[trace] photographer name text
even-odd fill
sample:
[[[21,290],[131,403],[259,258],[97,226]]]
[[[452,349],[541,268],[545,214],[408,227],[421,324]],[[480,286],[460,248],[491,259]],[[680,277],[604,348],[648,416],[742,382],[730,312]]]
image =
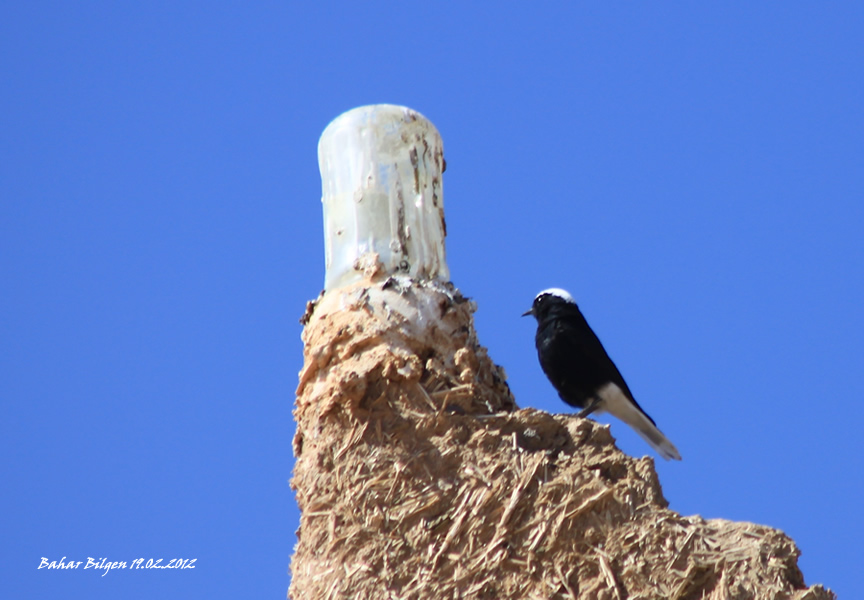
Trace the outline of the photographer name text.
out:
[[[149,559],[139,558],[129,561],[111,561],[106,558],[97,558],[87,557],[86,561],[67,560],[65,556],[58,561],[50,561],[42,556],[38,569],[56,570],[79,569],[83,566],[83,570],[91,569],[95,571],[102,570],[104,577],[110,570],[125,569],[131,570],[140,569],[194,569],[196,559],[171,559],[167,561],[163,559]]]

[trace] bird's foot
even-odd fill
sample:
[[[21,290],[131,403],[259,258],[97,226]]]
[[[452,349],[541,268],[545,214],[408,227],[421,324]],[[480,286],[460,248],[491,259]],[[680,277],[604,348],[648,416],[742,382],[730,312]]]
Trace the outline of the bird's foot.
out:
[[[582,418],[586,418],[591,414],[599,407],[601,400],[597,396],[593,397],[588,405],[575,416]]]

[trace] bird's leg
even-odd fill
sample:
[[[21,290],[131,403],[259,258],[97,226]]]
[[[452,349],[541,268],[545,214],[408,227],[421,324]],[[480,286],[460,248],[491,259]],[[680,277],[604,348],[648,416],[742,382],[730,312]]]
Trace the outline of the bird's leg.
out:
[[[577,413],[577,417],[582,418],[586,418],[598,408],[602,400],[596,395],[591,397],[591,399],[588,405],[584,409]]]

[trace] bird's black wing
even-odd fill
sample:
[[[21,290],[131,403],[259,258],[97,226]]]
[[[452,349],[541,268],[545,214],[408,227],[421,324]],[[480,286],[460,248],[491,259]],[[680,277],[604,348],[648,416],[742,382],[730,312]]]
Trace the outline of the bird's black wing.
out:
[[[637,403],[618,369],[607,353],[599,339],[590,327],[577,307],[567,307],[567,311],[562,311],[556,318],[549,321],[543,331],[538,331],[537,342],[541,366],[565,402],[583,409],[600,388],[611,382],[618,386],[641,412],[651,419]]]

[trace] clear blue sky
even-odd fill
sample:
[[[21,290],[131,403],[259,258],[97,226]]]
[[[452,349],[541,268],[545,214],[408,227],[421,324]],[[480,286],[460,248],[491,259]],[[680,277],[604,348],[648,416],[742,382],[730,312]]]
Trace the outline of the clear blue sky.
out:
[[[565,412],[535,360],[532,320],[519,317],[542,287],[570,289],[640,401],[681,451],[684,462],[657,464],[665,494],[676,512],[770,524],[796,539],[807,584],[822,582],[848,598],[864,597],[861,568],[864,420],[864,9],[859,2],[542,3],[226,2],[30,2],[0,4],[0,377],[3,502],[0,568],[5,598],[284,598],[298,514],[290,488],[293,393],[302,361],[299,316],[323,285],[323,251],[316,140],[329,121],[348,108],[371,103],[405,104],[425,114],[442,132],[448,166],[444,182],[452,280],[478,303],[477,329],[494,360],[505,367],[520,406]],[[38,571],[40,558],[197,558],[196,569],[183,571]],[[651,450],[622,424],[611,426],[624,451],[640,456]]]

